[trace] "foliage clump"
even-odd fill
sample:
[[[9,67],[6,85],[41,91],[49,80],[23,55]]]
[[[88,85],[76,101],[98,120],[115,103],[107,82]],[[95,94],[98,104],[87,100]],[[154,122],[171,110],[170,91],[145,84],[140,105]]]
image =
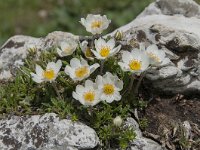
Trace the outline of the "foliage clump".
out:
[[[103,38],[101,34],[108,27],[111,22],[106,16],[96,15],[89,14],[85,19],[81,18],[81,24],[85,27],[87,31],[92,33],[90,41],[81,41],[72,38],[64,39],[59,43],[59,47],[52,47],[51,49],[43,51],[39,56],[35,47],[29,48],[29,56],[26,58],[24,66],[20,67],[17,72],[16,77],[13,82],[1,87],[0,94],[0,113],[14,113],[18,115],[27,114],[42,114],[48,112],[55,112],[62,118],[67,118],[76,121],[80,121],[95,129],[101,141],[101,146],[105,149],[120,147],[125,150],[129,142],[136,137],[134,130],[130,127],[125,126],[125,121],[127,117],[131,116],[132,109],[136,106],[134,95],[137,95],[139,86],[147,70],[152,67],[156,67],[167,63],[169,59],[165,57],[165,53],[159,50],[155,44],[145,48],[141,42],[140,49],[134,48],[130,51],[121,50],[121,46],[117,41],[120,37],[112,38]],[[147,121],[144,119],[139,122],[145,128]],[[137,85],[133,86],[134,79],[138,79]],[[117,35],[121,34],[119,30]]]

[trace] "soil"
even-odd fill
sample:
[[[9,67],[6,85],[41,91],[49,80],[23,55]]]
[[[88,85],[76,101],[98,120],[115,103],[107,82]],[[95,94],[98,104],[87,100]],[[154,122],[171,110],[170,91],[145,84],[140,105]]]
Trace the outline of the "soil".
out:
[[[200,149],[200,129],[199,131],[200,123],[200,98],[198,99],[187,99],[182,95],[177,95],[177,96],[169,98],[161,99],[163,98],[154,98],[150,101],[148,106],[145,111],[146,112],[141,113],[141,117],[146,117],[148,121],[148,125],[143,133],[147,136],[152,138],[165,145],[170,149],[176,150],[181,149],[187,149],[196,150]],[[194,142],[188,147],[187,148],[180,144],[180,140],[182,135],[180,129],[184,122],[184,121],[188,121],[191,126],[191,135],[189,139],[189,141],[190,141]],[[178,143],[177,145],[177,141],[179,141]]]

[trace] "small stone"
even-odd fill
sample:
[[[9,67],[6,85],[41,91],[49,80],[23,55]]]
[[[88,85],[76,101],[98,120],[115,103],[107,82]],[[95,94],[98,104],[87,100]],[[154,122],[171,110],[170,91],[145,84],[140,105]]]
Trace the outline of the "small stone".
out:
[[[130,127],[134,129],[136,134],[136,139],[134,139],[134,140],[130,142],[129,147],[126,149],[131,150],[165,150],[167,149],[163,147],[158,143],[156,142],[151,139],[146,138],[142,136],[142,133],[137,122],[132,118],[127,118],[127,121],[125,121],[125,126],[126,126]]]

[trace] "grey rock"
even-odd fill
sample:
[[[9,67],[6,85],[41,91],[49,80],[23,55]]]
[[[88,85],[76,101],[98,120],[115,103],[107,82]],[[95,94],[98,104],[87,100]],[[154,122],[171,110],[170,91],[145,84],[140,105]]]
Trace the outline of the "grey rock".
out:
[[[127,122],[126,120],[125,125],[126,126],[130,127],[134,129],[137,136],[136,135],[136,139],[135,139],[129,143],[129,148],[128,146],[127,150],[166,150],[166,148],[161,146],[160,144],[150,139],[143,137],[142,134],[141,129],[140,131],[139,126],[137,122],[132,118],[127,118]]]
[[[156,142],[150,139],[146,138],[139,138],[141,139],[137,139],[131,143],[132,145],[130,149],[131,150],[168,150],[165,148],[161,147],[161,145],[160,145]]]
[[[70,33],[64,32],[56,31],[51,33],[50,33],[44,38],[36,38],[28,36],[20,35],[14,36],[8,39],[0,48],[0,80],[10,79],[13,75],[15,68],[21,65],[23,65],[23,60],[27,57],[28,51],[28,47],[29,49],[30,45],[36,47],[38,53],[43,50],[47,50],[52,47],[57,45],[63,39],[71,37],[75,39],[78,39],[78,36],[76,36]]]
[[[157,14],[172,15],[182,15],[188,17],[200,17],[200,8],[198,4],[195,1],[191,0],[157,0],[157,1],[149,5],[138,17],[143,17],[147,15]]]
[[[12,148],[19,150],[36,150],[34,149],[43,150],[70,150],[85,149],[94,148],[99,142],[98,138],[95,131],[89,127],[81,123],[77,122],[73,122],[70,120],[64,119],[60,120],[54,113],[48,113],[42,116],[38,115],[21,117],[17,116],[13,116],[5,119],[0,120],[0,150],[7,150]]]
[[[139,130],[139,125],[136,120],[130,117],[128,117],[125,123],[125,126],[133,128],[136,134],[136,138],[141,138],[142,137],[142,133],[140,129]]]
[[[166,94],[174,94],[181,93],[187,95],[199,96],[200,74],[200,27],[199,29],[200,24],[199,13],[193,12],[196,13],[192,15],[186,14],[187,10],[183,11],[179,11],[179,15],[171,10],[171,13],[173,14],[165,13],[167,8],[164,7],[164,4],[168,4],[169,2],[171,7],[171,0],[159,0],[154,3],[150,4],[146,9],[141,15],[127,25],[121,27],[109,35],[113,36],[117,30],[124,32],[124,36],[121,42],[122,45],[129,46],[130,49],[136,45],[135,43],[143,42],[147,46],[151,44],[156,44],[161,50],[165,51],[171,62],[164,66],[158,68],[154,68],[148,71],[145,82],[148,88],[156,93],[160,92]],[[181,7],[183,10],[188,4],[188,7],[199,7],[199,5],[192,1],[183,0],[173,1],[173,9]],[[154,13],[144,12],[148,10],[154,10],[160,13]],[[159,3],[162,7],[157,7]]]

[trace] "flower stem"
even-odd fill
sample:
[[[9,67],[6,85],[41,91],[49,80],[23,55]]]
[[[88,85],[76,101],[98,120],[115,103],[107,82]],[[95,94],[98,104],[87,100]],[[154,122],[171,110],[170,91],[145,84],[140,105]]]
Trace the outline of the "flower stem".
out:
[[[103,60],[101,60],[100,69],[100,75],[102,75],[103,74],[104,64],[105,61]]]
[[[90,106],[88,109],[88,113],[91,117],[93,112],[93,107]]]
[[[125,94],[129,94],[131,91],[133,84],[135,75],[133,74],[132,73],[130,80],[129,88],[125,90],[122,94],[123,97]]]
[[[62,98],[56,85],[55,82],[52,82],[52,85],[59,99],[62,100],[64,98]]]
[[[129,83],[129,88],[125,90],[122,94],[123,97],[127,92],[129,94],[130,93],[133,86],[133,84],[135,76],[133,73],[131,76],[130,85]]]
[[[137,95],[138,93],[139,88],[141,84],[142,80],[145,76],[146,75],[146,71],[144,71],[141,75],[138,81],[134,90],[134,94]]]
[[[130,93],[132,89],[135,76],[133,73],[131,76],[130,85],[129,83],[128,93]]]
[[[93,49],[94,51],[95,45],[94,40],[95,42],[95,37],[96,36],[92,35],[91,44],[91,49]]]

